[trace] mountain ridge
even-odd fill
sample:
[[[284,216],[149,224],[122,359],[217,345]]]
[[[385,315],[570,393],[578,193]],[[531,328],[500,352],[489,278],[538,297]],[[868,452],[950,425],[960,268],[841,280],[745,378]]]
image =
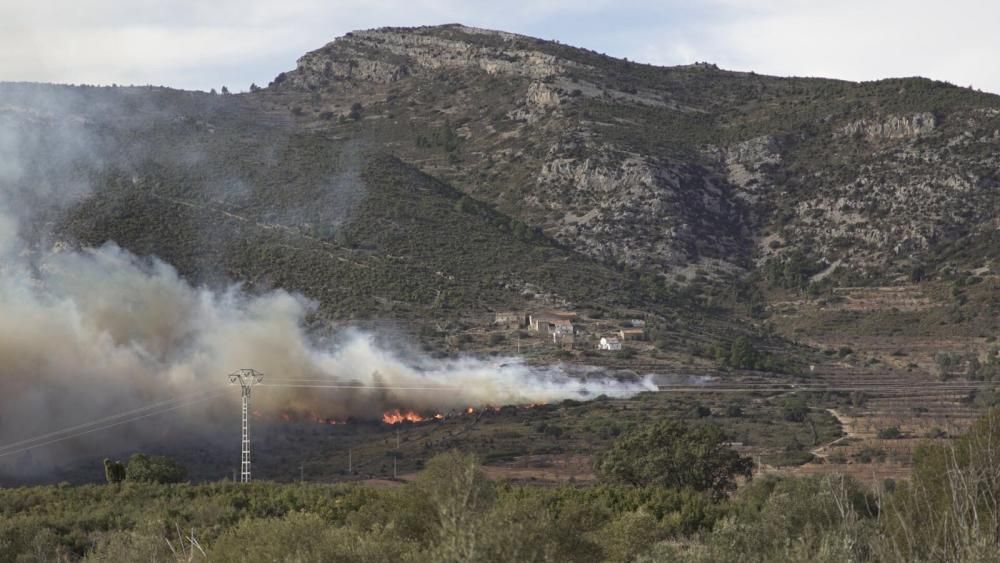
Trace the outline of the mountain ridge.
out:
[[[765,262],[774,249],[760,248],[770,225],[759,224],[748,234],[746,221],[771,222],[784,211],[774,194],[761,193],[767,184],[782,197],[788,195],[786,174],[797,173],[796,184],[834,172],[823,168],[850,166],[877,168],[877,163],[863,161],[865,151],[913,151],[913,144],[938,142],[943,134],[955,133],[953,120],[973,121],[979,108],[984,141],[992,144],[1000,98],[921,79],[890,79],[869,84],[806,78],[779,78],[719,70],[711,66],[655,67],[613,59],[555,43],[506,33],[451,25],[413,29],[385,28],[352,33],[302,57],[296,70],[275,81],[277,88],[301,88],[314,92],[367,82],[397,85],[445,69],[513,78],[520,99],[510,101],[504,117],[522,123],[531,136],[548,140],[548,154],[539,155],[531,202],[522,210],[504,201],[505,193],[485,194],[460,173],[451,177],[462,189],[540,225],[558,239],[591,256],[670,273],[701,261],[693,242],[714,240],[711,229],[732,227],[731,240],[718,239],[708,258],[731,257],[725,268],[745,266],[756,252]],[[817,230],[809,220],[797,221],[789,234],[823,239],[817,262],[826,266],[838,262],[874,271],[890,264],[900,276],[909,257],[894,258],[885,249],[930,248],[940,235],[911,222],[897,226],[898,235],[888,235],[869,217],[860,218],[868,230],[850,243],[877,249],[845,256],[836,251],[846,227],[841,218]],[[649,201],[656,212],[644,218],[642,210],[618,209],[605,197],[597,206],[571,201],[546,218],[544,214],[557,198],[600,197],[608,186]],[[797,216],[845,206],[853,215],[865,194],[847,193],[830,201],[798,201]],[[968,190],[981,180],[934,176],[929,170],[912,170],[937,186]],[[812,154],[797,155],[820,143],[836,147],[849,162],[806,161]],[[675,242],[671,228],[661,229],[664,217],[678,219],[673,228],[696,228]],[[827,92],[840,98],[826,108],[812,100]],[[648,129],[668,129],[680,125],[698,130],[670,135]],[[996,205],[995,194],[988,193],[977,209],[988,209]],[[628,240],[633,225],[652,232]],[[917,209],[889,210],[894,216],[916,215]],[[954,159],[951,168],[967,167],[976,161]],[[886,189],[904,195],[911,186],[891,185]],[[684,188],[697,181],[707,185],[693,193]],[[754,128],[761,134],[733,134],[733,130]],[[767,208],[737,210],[763,200]],[[826,189],[858,192],[842,183]],[[605,85],[593,79],[598,70],[606,75]],[[873,179],[859,174],[855,181],[864,185]],[[612,123],[595,115],[610,110]],[[636,249],[637,238],[649,244]],[[938,156],[916,154],[926,161]],[[991,190],[996,178],[986,177]],[[707,197],[705,209],[696,208]]]
[[[297,68],[277,76],[268,87],[233,96],[147,88],[91,88],[0,84],[0,117],[19,127],[32,127],[38,111],[50,111],[50,134],[66,122],[100,139],[102,169],[90,171],[91,192],[49,219],[64,236],[92,245],[111,239],[136,252],[161,255],[194,279],[241,280],[263,288],[286,285],[320,301],[331,318],[447,315],[531,304],[526,295],[552,295],[551,305],[628,307],[666,314],[689,305],[725,309],[740,317],[750,294],[963,278],[973,272],[996,272],[1000,129],[1000,97],[919,78],[860,83],[814,78],[785,78],[722,70],[707,64],[659,67],[617,59],[550,41],[454,24],[419,28],[381,28],[350,33],[300,57]],[[330,259],[342,264],[368,256],[420,255],[407,283],[380,277],[351,281],[370,289],[328,293],[322,281],[301,273],[317,267],[269,237],[253,260],[255,250],[215,244],[232,236],[204,219],[175,216],[187,228],[165,228],[159,218],[184,212],[182,206],[147,208],[150,220],[128,202],[151,184],[165,197],[288,229],[283,236],[341,248]],[[407,198],[416,210],[423,192],[405,191],[426,181],[455,189],[411,233],[420,243],[398,247],[364,224],[402,225],[404,215],[381,216],[393,199]],[[437,249],[434,232],[456,222],[481,235],[500,262],[473,268],[462,265],[462,253],[483,252],[474,238]],[[452,286],[454,310],[437,312],[442,281],[465,280]],[[383,206],[358,220],[353,211],[373,193]],[[491,279],[511,280],[517,291],[483,291]],[[510,257],[537,253],[560,260],[524,260],[503,272]],[[411,170],[419,176],[371,174],[381,166]],[[134,224],[104,212],[111,208],[136,213]],[[566,268],[539,276],[536,269],[562,260]],[[405,241],[408,228],[386,229]],[[336,268],[328,275],[354,277]]]

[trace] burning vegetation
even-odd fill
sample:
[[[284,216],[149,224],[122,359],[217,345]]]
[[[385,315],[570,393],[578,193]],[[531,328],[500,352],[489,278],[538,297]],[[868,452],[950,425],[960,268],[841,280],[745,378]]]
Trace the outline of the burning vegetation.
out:
[[[444,420],[448,418],[461,417],[491,413],[499,413],[506,409],[528,409],[546,405],[546,403],[533,403],[525,405],[501,407],[487,405],[477,409],[471,406],[446,413],[438,412],[419,412],[413,409],[395,408],[383,412],[380,419],[382,423],[389,425],[408,423],[412,424]],[[285,423],[312,423],[330,425],[344,425],[352,421],[359,422],[365,419],[339,419],[322,416],[311,411],[305,412],[298,412],[286,410],[275,414],[273,420]],[[251,415],[257,420],[266,420],[266,418],[260,411],[254,410]]]
[[[384,423],[392,425],[407,422],[415,423],[424,421],[426,418],[420,414],[414,411],[405,411],[398,409],[393,409],[382,414],[382,420]]]
[[[474,407],[470,406],[463,409],[445,414],[438,412],[432,415],[425,415],[412,410],[396,409],[389,410],[383,413],[382,418],[382,422],[386,424],[393,425],[400,424],[405,422],[414,423],[437,420],[459,416],[466,416],[487,413],[499,413],[505,408],[520,408],[525,409],[539,407],[547,403],[533,403],[516,407],[500,407],[487,405],[477,409]]]

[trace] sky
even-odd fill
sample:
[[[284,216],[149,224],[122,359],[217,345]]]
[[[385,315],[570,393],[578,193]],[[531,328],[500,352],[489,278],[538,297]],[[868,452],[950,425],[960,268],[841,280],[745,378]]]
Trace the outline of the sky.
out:
[[[709,61],[723,68],[777,75],[816,76],[856,80],[919,75],[1000,94],[1000,66],[991,59],[1000,51],[1000,34],[993,29],[1000,20],[1000,3],[983,0],[836,0],[391,0],[0,0],[0,81],[35,81],[80,84],[150,84],[204,90],[225,86],[241,92],[254,83],[265,86],[277,73],[294,68],[296,58],[352,30],[386,26],[409,26],[457,23],[515,32],[584,47],[618,57],[664,66]]]

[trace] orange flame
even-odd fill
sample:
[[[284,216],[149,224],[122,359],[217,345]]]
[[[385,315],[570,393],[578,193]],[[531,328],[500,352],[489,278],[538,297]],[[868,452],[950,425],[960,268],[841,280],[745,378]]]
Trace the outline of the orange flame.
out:
[[[418,413],[413,411],[402,411],[397,409],[396,409],[383,413],[382,419],[384,423],[393,425],[402,423],[403,422],[409,422],[414,423],[422,421],[426,419]]]

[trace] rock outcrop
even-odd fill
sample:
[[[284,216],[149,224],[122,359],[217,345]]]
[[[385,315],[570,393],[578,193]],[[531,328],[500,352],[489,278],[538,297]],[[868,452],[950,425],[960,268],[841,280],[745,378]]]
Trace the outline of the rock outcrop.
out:
[[[550,194],[546,202],[536,201],[539,205],[548,205],[554,218],[547,226],[556,238],[590,255],[634,268],[665,272],[679,270],[704,258],[722,258],[737,261],[743,250],[744,219],[740,208],[734,205],[724,179],[699,166],[623,152],[607,146],[591,149],[588,158],[560,157],[557,150],[542,166],[536,179],[539,194]],[[707,231],[714,231],[710,239],[701,235]]]
[[[900,139],[916,137],[933,131],[937,125],[937,118],[930,112],[921,112],[907,116],[893,115],[875,119],[861,119],[848,124],[837,132],[842,136],[860,136],[870,140]]]
[[[519,35],[457,25],[430,28],[382,28],[351,33],[299,58],[295,71],[281,75],[276,82],[307,88],[316,88],[338,80],[360,80],[378,82],[393,82],[410,75],[453,69],[465,70],[472,69],[480,70],[492,75],[512,75],[538,80],[561,74],[575,65],[552,55],[524,48],[524,44],[534,41]]]

